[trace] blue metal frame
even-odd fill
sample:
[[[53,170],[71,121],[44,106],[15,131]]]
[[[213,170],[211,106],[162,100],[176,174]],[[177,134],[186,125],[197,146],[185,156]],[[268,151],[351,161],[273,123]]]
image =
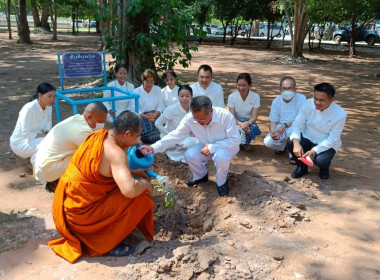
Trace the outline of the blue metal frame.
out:
[[[99,102],[112,101],[112,110],[116,113],[115,106],[115,101],[119,100],[130,99],[135,99],[135,111],[138,112],[139,105],[138,102],[140,96],[134,93],[130,92],[114,87],[96,87],[98,88],[78,89],[64,90],[60,90],[56,91],[55,101],[55,105],[57,117],[57,122],[61,122],[61,116],[59,100],[60,98],[64,100],[73,106],[73,115],[78,114],[78,105],[88,104],[92,102],[99,101]],[[111,97],[103,98],[97,98],[81,100],[74,100],[66,96],[66,94],[79,93],[97,91],[103,91],[106,90],[111,90]],[[114,96],[114,91],[121,92],[127,96]]]
[[[64,90],[64,77],[62,69],[61,57],[62,57],[64,53],[57,53],[59,70],[61,90],[56,91],[55,101],[55,105],[57,118],[57,122],[61,122],[61,112],[60,108],[59,99],[64,100],[73,106],[73,115],[78,114],[78,105],[88,104],[92,102],[99,101],[99,102],[112,101],[112,110],[116,113],[115,105],[115,101],[119,100],[130,99],[135,99],[135,112],[138,112],[138,102],[140,96],[134,93],[126,91],[122,89],[114,87],[100,87],[84,89],[76,89]],[[68,94],[88,92],[99,91],[104,91],[107,90],[111,90],[111,97],[105,98],[97,98],[82,100],[74,100],[66,96]],[[107,85],[107,81],[106,62],[105,52],[103,50],[102,54],[103,60],[103,73],[104,85]],[[115,91],[125,94],[125,96],[114,96]],[[115,117],[112,119],[115,120]]]

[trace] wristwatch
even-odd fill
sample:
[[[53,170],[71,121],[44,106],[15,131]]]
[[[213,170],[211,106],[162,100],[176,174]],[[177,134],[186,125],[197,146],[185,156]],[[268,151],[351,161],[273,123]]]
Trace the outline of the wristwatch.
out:
[[[282,124],[287,128],[289,128],[289,127],[286,122]]]

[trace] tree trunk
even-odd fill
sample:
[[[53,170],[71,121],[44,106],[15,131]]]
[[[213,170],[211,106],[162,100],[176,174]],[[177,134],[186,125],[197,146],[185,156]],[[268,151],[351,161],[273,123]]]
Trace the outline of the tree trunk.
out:
[[[32,43],[30,37],[30,31],[27,19],[26,6],[26,0],[20,0],[18,1],[19,7],[18,13],[19,15],[19,42],[22,43]]]
[[[155,69],[155,65],[153,55],[153,51],[151,47],[144,52],[144,54],[138,54],[133,51],[133,49],[140,49],[141,47],[138,42],[134,40],[136,46],[126,49],[126,53],[128,69],[128,74],[129,78],[134,85],[137,86],[141,85],[141,74],[144,70],[149,69]],[[150,34],[149,17],[142,13],[132,18],[128,18],[127,21],[128,26],[132,29],[129,37],[133,37],[135,33],[136,34],[141,33]]]
[[[75,28],[76,22],[76,18],[75,9],[76,8],[72,7],[72,33],[75,34],[76,34],[76,30]]]
[[[37,6],[37,2],[34,2],[31,7],[31,10],[34,22],[34,27],[41,27],[41,23],[39,15],[38,7]]]
[[[99,49],[99,51],[104,51],[106,48],[106,37],[104,33],[104,26],[105,26],[103,18],[101,15],[101,12],[104,8],[104,2],[103,0],[99,0],[98,2],[99,6],[99,29],[100,33],[101,45]]]
[[[7,0],[7,15],[6,13],[7,21],[8,31],[9,35],[9,39],[13,39],[12,36],[11,19],[11,0]]]
[[[53,7],[54,11],[51,12],[51,18],[53,25],[53,36],[52,40],[58,40],[57,35],[57,3],[58,2],[54,1],[54,5]]]
[[[351,23],[351,28],[352,26],[350,39],[349,46],[349,57],[353,57],[356,53],[355,47],[355,43],[357,35],[357,30],[356,21],[357,17],[355,13],[352,14]]]
[[[294,7],[294,32],[293,36],[292,45],[291,56],[295,58],[299,57],[303,57],[303,49],[304,41],[309,30],[311,26],[311,23],[308,23],[307,16],[306,12],[307,0],[295,0]]]
[[[41,27],[45,29],[50,31],[51,30],[48,22],[49,15],[50,5],[49,1],[45,1],[45,6],[42,13],[41,18]]]

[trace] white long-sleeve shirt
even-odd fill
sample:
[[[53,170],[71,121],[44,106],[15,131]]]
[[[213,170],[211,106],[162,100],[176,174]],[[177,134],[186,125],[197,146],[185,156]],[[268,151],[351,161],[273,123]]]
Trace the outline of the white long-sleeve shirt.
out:
[[[178,92],[179,88],[176,84],[175,86],[172,90],[169,86],[164,87],[166,88],[161,89],[164,105],[166,109],[168,107],[179,102],[178,99]]]
[[[318,154],[332,148],[336,151],[341,147],[342,143],[340,138],[346,121],[347,115],[344,109],[334,102],[331,103],[329,107],[322,111],[316,109],[313,98],[306,101],[300,111],[293,123],[290,136],[290,140],[297,139],[301,139],[301,133],[306,138],[318,145],[312,148]]]
[[[212,118],[210,122],[207,126],[203,126],[194,120],[192,113],[186,115],[181,121],[177,129],[168,134],[159,141],[153,144],[152,147],[155,153],[160,153],[180,142],[188,136],[192,132],[199,142],[204,145],[208,144],[209,153],[214,153],[219,149],[226,149],[236,153],[239,149],[239,145],[241,140],[240,134],[233,115],[227,110],[223,108],[214,107],[213,109]]]
[[[286,123],[293,122],[304,104],[306,100],[306,98],[303,94],[297,93],[295,93],[291,101],[287,103],[283,101],[282,95],[275,98],[272,102],[269,118],[270,121],[276,123]]]
[[[29,148],[29,142],[35,139],[38,134],[45,134],[51,129],[52,125],[52,106],[46,106],[44,111],[39,104],[37,99],[36,99],[24,105],[22,109],[20,110],[17,122],[14,130],[10,138],[10,144],[13,151],[18,155],[22,157],[29,157],[29,154],[24,154]]]
[[[116,110],[115,115],[116,117],[122,112],[125,110],[135,111],[135,103],[134,99],[127,99],[123,100],[119,100],[115,101],[115,108]],[[127,82],[126,82],[122,85],[121,86],[117,80],[116,80],[107,84],[108,87],[114,87],[125,90],[129,92],[133,92],[134,91],[134,87],[131,83]],[[107,102],[103,102],[108,111],[113,108],[112,107],[112,102],[110,101],[105,101]],[[105,90],[107,91],[104,91],[103,97],[111,97],[111,91],[109,90]],[[126,95],[122,93],[117,91],[114,91],[114,96],[124,96]]]
[[[164,105],[161,90],[158,86],[153,86],[153,87],[149,93],[147,93],[144,89],[142,84],[141,86],[135,89],[134,88],[134,93],[138,94],[140,96],[139,101],[139,114],[155,110],[156,111],[162,112],[164,108]]]
[[[192,83],[191,87],[193,91],[193,97],[204,95],[210,98],[212,102],[213,107],[219,107],[224,108],[224,93],[221,85],[214,82],[211,82],[207,88],[205,90],[198,82],[193,84]]]
[[[161,138],[163,137],[170,132],[176,129],[185,115],[189,113],[184,110],[179,102],[176,103],[166,108],[156,121],[155,123],[156,127],[160,130],[161,134]]]

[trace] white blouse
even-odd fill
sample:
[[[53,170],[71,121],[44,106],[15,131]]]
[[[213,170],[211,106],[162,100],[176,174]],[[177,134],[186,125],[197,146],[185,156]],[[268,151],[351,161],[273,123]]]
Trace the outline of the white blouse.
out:
[[[247,97],[243,102],[243,100],[240,93],[237,91],[233,93],[228,96],[228,107],[236,109],[235,110],[237,119],[240,121],[245,121],[250,119],[252,115],[252,112],[254,108],[259,108],[260,106],[260,95],[250,90]]]
[[[165,108],[177,103],[178,103],[178,90],[179,88],[176,84],[175,86],[172,90],[169,86],[167,86],[161,90],[163,98]]]
[[[115,114],[116,118],[122,111],[126,110],[135,111],[135,104],[134,99],[127,99],[123,100],[119,100],[115,101],[115,110],[116,110]],[[126,82],[122,85],[121,86],[117,80],[116,80],[107,84],[108,87],[114,87],[125,90],[129,92],[133,92],[134,91],[134,87],[131,83],[127,82]],[[105,101],[103,103],[107,109],[108,112],[112,107],[112,102],[110,101]],[[111,90],[107,90],[105,91],[104,92],[103,97],[111,97]],[[126,95],[122,93],[117,91],[114,91],[114,96],[124,96]]]
[[[134,93],[138,94],[140,96],[139,101],[139,114],[155,110],[156,111],[162,112],[164,108],[164,105],[161,90],[158,86],[153,86],[153,87],[149,93],[147,93],[144,89],[142,84],[141,86],[135,89],[134,88]]]

